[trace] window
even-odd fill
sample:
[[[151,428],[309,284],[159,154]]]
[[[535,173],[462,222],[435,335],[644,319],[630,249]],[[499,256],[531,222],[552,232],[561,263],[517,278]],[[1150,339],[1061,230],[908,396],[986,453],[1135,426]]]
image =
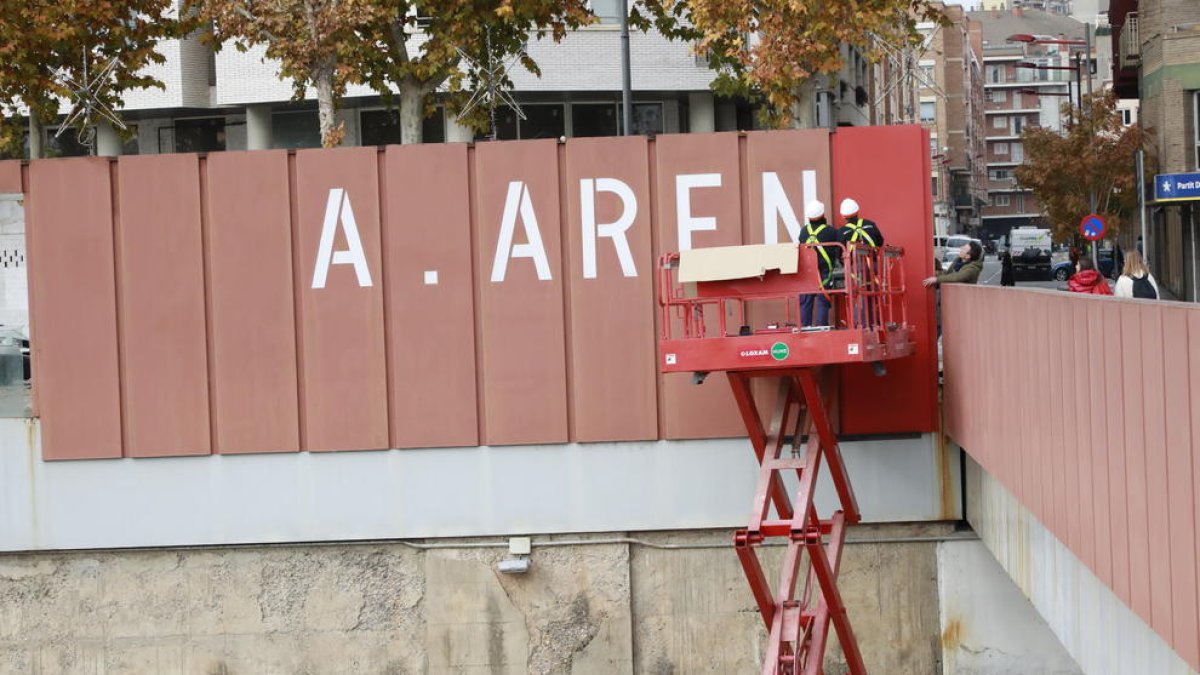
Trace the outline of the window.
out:
[[[1007,120],[1004,116],[998,115],[993,118],[992,125],[994,129],[1002,129],[1007,130],[1008,126]]]
[[[938,197],[938,178],[934,175],[931,180],[932,180],[932,194],[934,197]]]
[[[936,101],[922,101],[920,105],[920,122],[929,123],[935,121],[936,117]]]
[[[663,113],[663,107],[661,103],[633,103],[632,110],[633,134],[638,135],[656,135],[664,132]]]
[[[195,119],[175,120],[174,125],[175,152],[200,152],[223,151],[226,143],[225,122],[224,118]]]
[[[998,194],[993,196],[994,206],[1002,207],[1006,207],[1010,205],[1009,195],[1005,194]]]
[[[1014,204],[1016,211],[1021,212],[1025,212],[1025,195],[1022,193],[1018,193],[1014,195]]]
[[[583,104],[576,103],[571,106],[573,134],[576,137],[616,136],[618,132],[618,118],[619,106],[610,103],[604,104]]]
[[[1002,142],[1000,143],[995,143],[993,147],[993,152],[995,155],[1002,156],[1009,154],[1009,144],[1006,142]]]
[[[1011,161],[1016,162],[1023,162],[1023,143],[1015,142],[1011,144]]]
[[[992,169],[989,173],[991,179],[996,180],[1006,180],[1011,178],[1011,171],[1007,169]]]
[[[1132,109],[1126,108],[1120,110],[1122,117],[1122,124],[1125,126],[1129,126],[1133,123],[1132,114]]]
[[[272,148],[279,149],[312,148],[321,147],[318,115],[315,110],[291,112],[276,112],[272,114]]]
[[[601,25],[605,25],[620,24],[621,20],[620,12],[621,8],[621,0],[588,0],[588,6],[597,17]]]
[[[927,87],[932,87],[936,85],[934,65],[930,64],[923,64],[919,66],[922,81],[920,82],[920,86]]]
[[[994,95],[998,90],[987,89],[984,93],[984,98],[986,102],[994,102]]]
[[[520,121],[520,138],[527,139],[552,138],[557,139],[565,134],[564,106],[560,104],[551,104],[547,105],[531,105],[521,106],[526,119]]]
[[[1013,118],[1013,130],[1012,128],[1013,135],[1020,135],[1023,131],[1025,119],[1019,116]]]
[[[366,110],[360,112],[360,141],[363,146],[398,144],[402,142],[402,136],[398,110]],[[438,106],[434,113],[422,119],[422,143],[440,143],[445,141],[444,109]]]
[[[1193,135],[1195,150],[1195,167],[1200,168],[1200,90],[1193,92]]]
[[[987,68],[987,77],[986,81],[990,83],[1003,83],[1007,80],[1004,75],[1004,71],[1003,66],[993,65],[989,65]]]
[[[938,155],[938,140],[936,136],[930,136],[930,153],[931,157]]]
[[[1002,89],[998,89],[994,91],[993,100],[996,102],[1003,102],[1007,101],[1007,91]]]

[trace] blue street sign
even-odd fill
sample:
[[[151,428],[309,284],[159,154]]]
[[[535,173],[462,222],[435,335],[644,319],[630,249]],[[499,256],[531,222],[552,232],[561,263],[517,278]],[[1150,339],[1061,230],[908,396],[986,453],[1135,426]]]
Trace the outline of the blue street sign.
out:
[[[1104,219],[1100,216],[1096,214],[1090,214],[1081,220],[1079,228],[1082,235],[1090,241],[1097,241],[1103,238],[1107,230],[1107,225]]]
[[[1155,176],[1155,188],[1154,193],[1156,201],[1171,201],[1200,200],[1200,172],[1187,173],[1159,174]]]

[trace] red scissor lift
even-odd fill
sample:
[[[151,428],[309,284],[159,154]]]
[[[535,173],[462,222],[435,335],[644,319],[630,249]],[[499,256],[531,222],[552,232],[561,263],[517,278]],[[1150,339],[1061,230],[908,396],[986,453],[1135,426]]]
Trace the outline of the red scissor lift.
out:
[[[846,527],[862,520],[837,442],[835,394],[832,369],[839,364],[884,362],[912,354],[914,347],[905,311],[901,248],[843,250],[844,282],[828,289],[819,284],[816,246],[787,244],[755,247],[728,247],[667,254],[660,259],[661,338],[659,363],[663,372],[693,372],[697,381],[713,370],[726,372],[760,467],[749,526],[734,534],[734,545],[769,634],[764,675],[820,674],[830,621],[835,629],[852,674],[866,673],[863,661],[836,584]],[[830,329],[806,330],[799,327],[799,296],[818,293],[831,300]],[[788,540],[783,569],[773,596],[756,550],[768,537]],[[827,518],[819,517],[812,499],[822,461],[828,467],[841,507]],[[774,406],[766,425],[751,386],[753,379],[775,379]],[[800,483],[793,502],[784,481],[785,472],[794,472]]]

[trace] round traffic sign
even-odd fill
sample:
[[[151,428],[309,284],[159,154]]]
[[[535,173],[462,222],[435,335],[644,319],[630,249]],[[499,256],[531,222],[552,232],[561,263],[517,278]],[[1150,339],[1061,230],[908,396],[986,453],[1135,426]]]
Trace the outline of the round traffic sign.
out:
[[[1098,214],[1090,214],[1082,219],[1079,226],[1080,233],[1089,241],[1097,241],[1103,238],[1107,231],[1107,225],[1105,220]]]

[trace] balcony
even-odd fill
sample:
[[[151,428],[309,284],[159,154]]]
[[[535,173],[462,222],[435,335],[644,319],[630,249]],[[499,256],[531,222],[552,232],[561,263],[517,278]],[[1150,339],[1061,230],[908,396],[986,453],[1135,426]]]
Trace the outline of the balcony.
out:
[[[1124,25],[1121,29],[1119,41],[1120,45],[1119,62],[1121,68],[1137,67],[1140,63],[1140,48],[1139,21],[1137,12],[1130,12],[1126,15]]]

